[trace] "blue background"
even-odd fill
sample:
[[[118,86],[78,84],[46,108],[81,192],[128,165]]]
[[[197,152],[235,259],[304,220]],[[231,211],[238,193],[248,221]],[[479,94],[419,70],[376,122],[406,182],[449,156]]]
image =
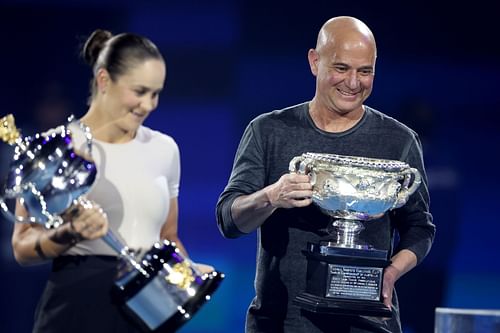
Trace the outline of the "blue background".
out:
[[[255,234],[235,240],[226,240],[217,231],[214,212],[216,201],[228,178],[237,144],[246,124],[258,114],[306,101],[314,95],[314,79],[307,64],[307,50],[314,46],[319,28],[328,18],[339,15],[353,15],[366,22],[374,32],[378,45],[377,73],[374,90],[367,104],[407,123],[422,136],[431,192],[431,207],[438,230],[434,247],[425,262],[398,282],[405,332],[432,332],[435,307],[500,309],[499,213],[498,177],[500,130],[499,120],[500,102],[500,56],[498,18],[495,10],[482,1],[452,7],[419,1],[394,4],[358,1],[349,3],[330,1],[159,1],[14,1],[2,0],[0,4],[0,87],[1,115],[13,113],[26,136],[62,122],[67,114],[84,115],[91,72],[78,57],[79,46],[95,28],[104,28],[116,33],[128,31],[146,35],[158,45],[165,57],[168,69],[166,85],[158,109],[146,120],[147,125],[174,136],[181,149],[182,175],[180,198],[180,235],[194,260],[209,263],[228,275],[211,301],[180,331],[185,333],[242,332],[246,309],[253,296],[253,277],[255,265]],[[0,227],[0,332],[30,332],[34,308],[43,287],[49,266],[21,267],[15,263],[10,246],[11,225],[3,221]],[[0,170],[4,176],[11,152],[6,145],[2,145]]]

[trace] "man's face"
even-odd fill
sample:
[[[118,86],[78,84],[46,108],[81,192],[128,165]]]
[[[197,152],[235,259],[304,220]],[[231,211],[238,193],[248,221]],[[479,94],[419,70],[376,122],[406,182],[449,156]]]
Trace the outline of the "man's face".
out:
[[[363,103],[369,96],[372,90],[374,77],[376,54],[373,44],[368,41],[358,38],[344,38],[328,42],[318,50],[310,50],[309,55],[309,59],[312,71],[316,78],[316,96],[320,104],[321,108],[340,114],[345,114],[354,111],[361,111]]]

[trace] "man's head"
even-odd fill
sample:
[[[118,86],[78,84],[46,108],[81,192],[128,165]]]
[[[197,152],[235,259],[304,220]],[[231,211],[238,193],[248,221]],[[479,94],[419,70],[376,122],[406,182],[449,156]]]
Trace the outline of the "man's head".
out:
[[[376,45],[374,37],[369,28],[361,21],[352,17],[342,16],[330,19],[322,27],[318,36],[316,48],[309,50],[308,57],[312,73],[316,78],[316,93],[314,99],[316,105],[321,110],[325,110],[339,114],[345,114],[351,112],[362,112],[362,104],[369,96],[372,90],[375,69],[376,53]]]

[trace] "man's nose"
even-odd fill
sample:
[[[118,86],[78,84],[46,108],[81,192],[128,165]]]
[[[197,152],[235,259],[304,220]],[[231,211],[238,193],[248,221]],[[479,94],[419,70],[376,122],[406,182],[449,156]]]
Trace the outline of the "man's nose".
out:
[[[359,82],[358,73],[354,70],[352,70],[348,72],[345,82],[347,87],[350,89],[357,89],[359,86]]]

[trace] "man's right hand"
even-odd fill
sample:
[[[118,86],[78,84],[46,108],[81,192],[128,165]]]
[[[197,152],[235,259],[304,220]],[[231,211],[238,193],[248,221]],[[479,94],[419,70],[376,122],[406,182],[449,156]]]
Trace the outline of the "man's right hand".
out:
[[[266,192],[269,201],[274,208],[285,208],[304,207],[310,205],[312,202],[312,188],[313,188],[308,175],[291,173],[281,176],[277,182],[271,185]]]

